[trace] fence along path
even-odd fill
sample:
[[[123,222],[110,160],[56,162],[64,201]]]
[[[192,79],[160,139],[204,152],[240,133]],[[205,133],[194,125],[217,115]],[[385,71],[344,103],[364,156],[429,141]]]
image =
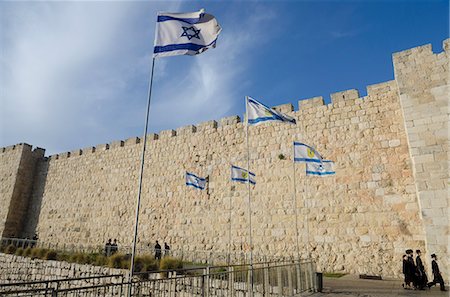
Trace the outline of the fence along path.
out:
[[[92,284],[82,286],[73,285],[81,278],[73,279],[7,284],[0,284],[0,295],[5,297],[16,296],[62,296],[66,297],[81,296],[125,296],[129,285],[132,287],[133,296],[172,297],[178,296],[207,297],[220,296],[224,297],[269,296],[277,296],[281,297],[294,296],[303,292],[317,290],[315,263],[311,261],[293,261],[295,262],[281,264],[274,262],[257,263],[253,265],[214,266],[198,268],[170,270],[136,274],[131,282],[119,277],[113,281],[106,283],[99,279],[107,277],[91,277]]]

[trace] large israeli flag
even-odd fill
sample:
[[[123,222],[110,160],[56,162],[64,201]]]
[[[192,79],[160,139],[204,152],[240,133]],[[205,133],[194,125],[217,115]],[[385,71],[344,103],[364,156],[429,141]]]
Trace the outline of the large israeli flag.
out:
[[[246,102],[247,106],[246,110],[247,112],[246,117],[249,125],[257,125],[264,122],[271,121],[276,121],[285,122],[293,124],[296,124],[296,120],[293,118],[283,114],[273,109],[268,107],[260,102],[252,98],[247,96]]]
[[[198,189],[203,190],[205,189],[206,184],[207,180],[205,178],[201,178],[192,173],[186,172],[186,176],[185,174],[186,180],[186,184],[187,186],[191,186]]]
[[[320,163],[309,163],[309,161],[306,165],[306,175],[318,176],[322,177],[326,176],[333,175],[337,172],[334,171],[334,162],[329,160],[322,160],[322,162]]]
[[[205,51],[209,48],[214,48],[219,34],[221,32],[221,28],[214,16],[204,13],[203,9],[197,12],[187,13],[158,13],[154,49],[154,57],[158,57],[180,55],[196,55]]]
[[[234,181],[243,183],[247,183],[248,181],[252,184],[255,185],[256,183],[255,178],[255,174],[251,172],[250,173],[250,177],[249,179],[248,170],[235,166],[232,165],[231,170],[231,180]]]
[[[297,162],[310,162],[321,163],[323,158],[322,157],[314,148],[310,146],[303,143],[298,142],[294,142],[294,161]]]

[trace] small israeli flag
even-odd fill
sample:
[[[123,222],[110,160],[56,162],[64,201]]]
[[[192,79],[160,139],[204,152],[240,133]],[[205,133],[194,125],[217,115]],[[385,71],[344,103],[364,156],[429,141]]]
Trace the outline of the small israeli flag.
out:
[[[322,156],[312,147],[303,143],[298,142],[294,142],[294,161],[297,162],[314,162],[318,163],[322,162]]]
[[[203,9],[199,11],[190,13],[158,13],[154,49],[154,57],[158,57],[180,55],[196,55],[205,51],[209,48],[214,48],[219,34],[221,32],[221,28],[214,16],[204,13]]]
[[[255,178],[255,174],[251,172],[250,171],[250,175],[248,174],[248,170],[235,166],[232,165],[231,170],[231,180],[234,181],[243,183],[247,183],[249,181],[251,184],[255,185],[256,183]]]
[[[326,176],[333,175],[337,172],[334,171],[334,162],[329,160],[324,160],[320,163],[307,163],[306,166],[306,175],[310,175],[323,177]]]
[[[205,178],[201,178],[192,173],[186,172],[186,184],[187,186],[191,186],[198,189],[203,190],[205,189],[206,184],[207,180]]]
[[[268,107],[260,102],[252,98],[247,96],[246,99],[247,103],[246,114],[247,121],[249,125],[257,125],[264,122],[271,121],[276,121],[285,122],[293,124],[296,124],[296,120],[293,118],[283,114],[273,109]]]

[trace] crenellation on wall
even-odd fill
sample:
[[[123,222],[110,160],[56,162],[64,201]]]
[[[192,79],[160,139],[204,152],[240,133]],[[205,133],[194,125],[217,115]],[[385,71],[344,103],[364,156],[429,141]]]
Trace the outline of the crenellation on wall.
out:
[[[130,146],[138,144],[142,141],[141,140],[139,137],[132,137],[127,139],[126,139],[124,143],[124,146]]]
[[[241,118],[237,115],[233,115],[235,116],[231,116],[223,118],[219,120],[219,126],[233,125],[241,122]]]
[[[84,155],[88,154],[92,154],[95,153],[96,149],[97,148],[93,146],[89,146],[81,149]]]
[[[389,92],[393,91],[397,92],[397,85],[394,79],[390,81],[374,84],[367,86],[367,95],[370,96],[378,96],[387,94]]]
[[[81,156],[83,154],[83,150],[81,149],[75,149],[77,150],[73,150],[69,152],[70,156],[72,157]]]
[[[105,151],[110,149],[110,144],[106,143],[107,144],[99,144],[95,146],[95,152],[100,152]]]
[[[333,104],[338,103],[344,101],[356,99],[360,97],[359,94],[358,90],[354,89],[349,89],[351,90],[348,90],[337,92],[330,94],[331,100],[331,101]]]
[[[174,137],[178,134],[177,133],[176,131],[172,129],[170,129],[166,130],[160,131],[158,135],[159,135],[158,139],[163,140],[169,138]]]
[[[292,104],[290,103],[285,103],[287,104],[283,104],[272,107],[275,110],[282,113],[290,113],[294,111],[294,108]]]
[[[304,109],[309,109],[315,107],[324,106],[324,100],[322,96],[319,96],[310,98],[304,99],[302,99],[298,101],[298,105],[299,111],[306,110]]]
[[[185,136],[187,136],[192,135],[192,134],[197,132],[197,127],[193,125],[186,125],[188,126],[181,127],[176,129],[176,135]]]
[[[60,160],[69,158],[71,155],[71,153],[69,152],[66,152],[59,154],[59,158],[57,159],[61,159]]]
[[[210,121],[203,122],[197,125],[197,131],[200,133],[202,133],[206,131],[213,130],[217,129],[218,125],[218,122],[214,120],[210,120]]]
[[[124,141],[122,140],[117,140],[119,141],[115,141],[111,142],[109,148],[112,149],[119,148],[124,146]]]

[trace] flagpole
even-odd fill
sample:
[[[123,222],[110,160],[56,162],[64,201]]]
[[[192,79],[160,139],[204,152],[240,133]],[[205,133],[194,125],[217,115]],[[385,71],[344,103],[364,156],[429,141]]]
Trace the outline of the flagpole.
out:
[[[140,172],[139,179],[138,192],[136,204],[136,209],[134,230],[133,247],[132,251],[130,268],[129,275],[129,280],[130,284],[129,285],[128,296],[131,297],[132,289],[131,285],[132,283],[132,279],[134,268],[134,262],[136,251],[136,246],[138,227],[139,216],[140,204],[142,188],[142,182],[143,178],[144,164],[146,145],[149,115],[151,98],[154,72],[155,59],[153,56],[152,62],[151,73],[148,90],[148,98],[146,114],[144,133],[142,150],[141,157]]]
[[[229,233],[228,250],[228,265],[231,265],[231,244],[232,220],[232,193],[231,193],[230,192],[229,199]],[[231,191],[232,192],[232,189]]]
[[[310,247],[309,230],[308,213],[309,209],[308,200],[308,193],[307,188],[308,190],[307,174],[305,174],[305,191],[304,204],[306,211],[305,218],[306,222],[306,226],[307,246],[308,257],[309,259],[311,258]]]
[[[296,196],[296,184],[295,177],[296,179],[295,162],[295,146],[293,143],[293,163],[292,161],[293,167],[293,191],[294,189],[293,195],[294,203],[295,217],[296,237],[297,256],[300,261],[299,237],[298,222],[298,212]]]
[[[253,255],[252,234],[251,213],[251,197],[250,192],[251,194],[250,183],[250,156],[249,143],[248,139],[249,131],[248,126],[249,128],[248,109],[248,96],[246,96],[246,134],[247,156],[247,173],[248,195],[248,204],[249,226],[249,233],[250,255],[250,265],[251,271],[250,269],[251,287],[251,296],[253,296]]]

